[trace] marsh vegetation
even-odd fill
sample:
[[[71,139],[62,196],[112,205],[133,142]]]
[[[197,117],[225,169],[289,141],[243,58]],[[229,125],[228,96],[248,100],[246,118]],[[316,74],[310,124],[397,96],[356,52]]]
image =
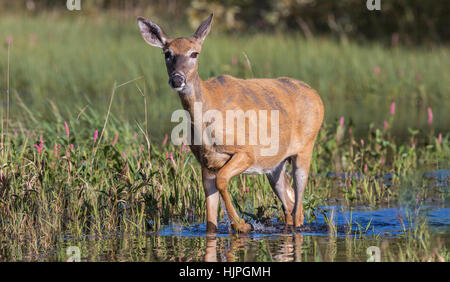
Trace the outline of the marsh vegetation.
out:
[[[0,200],[0,261],[31,260],[66,260],[65,248],[70,245],[80,245],[85,260],[203,260],[209,246],[216,246],[216,257],[222,260],[366,260],[366,247],[373,245],[381,247],[383,260],[426,260],[449,261],[449,168],[450,152],[448,119],[449,97],[449,49],[441,47],[426,49],[374,44],[367,45],[317,38],[307,40],[296,34],[232,36],[210,34],[200,58],[200,75],[203,79],[225,73],[245,78],[289,76],[307,82],[321,94],[326,107],[326,119],[315,147],[310,178],[305,192],[306,228],[296,235],[283,233],[278,227],[282,220],[281,207],[265,176],[240,176],[233,179],[229,191],[242,216],[253,223],[254,231],[246,236],[228,235],[227,221],[220,208],[221,224],[219,234],[213,239],[204,236],[205,205],[199,167],[187,146],[173,146],[166,136],[174,125],[170,123],[170,114],[181,107],[177,95],[169,89],[162,53],[142,43],[135,21],[119,23],[111,18],[67,17],[51,15],[26,18],[2,16],[0,20],[0,66],[2,109]],[[344,211],[367,211],[359,222],[351,216],[339,217]],[[392,230],[385,230],[386,222],[393,224]],[[388,208],[388,215],[376,215]],[[180,36],[190,33],[179,31]]]

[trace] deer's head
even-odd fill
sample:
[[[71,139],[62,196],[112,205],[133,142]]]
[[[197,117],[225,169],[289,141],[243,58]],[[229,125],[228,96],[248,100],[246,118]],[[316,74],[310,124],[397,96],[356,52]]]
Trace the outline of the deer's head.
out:
[[[140,17],[138,19],[139,28],[143,38],[148,44],[157,47],[162,48],[164,53],[167,70],[169,77],[169,84],[175,91],[181,91],[187,86],[191,85],[190,83],[197,73],[198,67],[198,57],[201,51],[202,43],[210,31],[213,15],[212,13],[205,21],[200,24],[196,31],[192,36],[188,37],[172,39],[167,36],[159,26],[144,18]]]

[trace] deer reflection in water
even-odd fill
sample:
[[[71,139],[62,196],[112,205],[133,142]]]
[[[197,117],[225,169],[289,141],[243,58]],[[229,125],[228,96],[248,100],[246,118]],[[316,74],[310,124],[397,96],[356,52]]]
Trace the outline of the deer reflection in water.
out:
[[[303,235],[299,234],[285,235],[280,235],[277,239],[277,249],[274,251],[270,243],[271,240],[261,239],[255,241],[250,237],[244,234],[233,234],[224,241],[219,243],[216,234],[206,234],[206,244],[204,260],[207,262],[218,262],[218,251],[221,261],[230,262],[240,261],[242,260],[239,256],[239,252],[244,252],[252,247],[252,245],[259,244],[266,244],[265,251],[261,256],[265,256],[265,260],[271,261],[288,262],[294,261],[297,262],[301,261],[303,239]],[[260,261],[261,259],[246,257],[243,261]],[[280,245],[280,240],[282,241]]]

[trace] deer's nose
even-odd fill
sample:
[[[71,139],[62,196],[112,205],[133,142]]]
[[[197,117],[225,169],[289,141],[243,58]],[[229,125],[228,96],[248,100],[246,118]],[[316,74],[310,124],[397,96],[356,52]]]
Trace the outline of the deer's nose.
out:
[[[182,74],[178,73],[175,73],[170,76],[169,83],[170,86],[175,89],[183,87],[185,84],[185,78]]]

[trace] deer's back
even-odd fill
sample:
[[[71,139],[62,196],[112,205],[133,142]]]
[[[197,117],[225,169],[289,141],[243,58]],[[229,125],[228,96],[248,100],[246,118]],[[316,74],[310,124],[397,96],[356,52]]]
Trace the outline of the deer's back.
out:
[[[226,75],[222,75],[205,81],[205,85],[210,93],[208,101],[209,108],[213,108],[221,111],[242,109],[243,111],[252,110],[278,110],[280,115],[280,124],[288,125],[282,121],[286,121],[289,124],[303,122],[309,120],[306,116],[311,113],[313,119],[317,119],[321,121],[323,117],[323,105],[321,99],[314,89],[305,83],[288,77],[282,77],[274,79],[241,79]]]
[[[265,110],[269,113],[267,117],[270,121],[270,112],[276,109],[279,113],[279,154],[269,157],[262,157],[255,153],[255,159],[264,167],[268,169],[276,165],[285,158],[298,152],[305,143],[314,142],[323,118],[323,105],[321,100],[317,93],[306,83],[285,77],[274,79],[240,79],[225,75],[217,77],[212,78],[204,82],[205,87],[209,93],[208,98],[205,102],[208,109],[213,109],[221,111],[225,116],[227,110],[241,110],[245,112],[252,110],[257,111]],[[244,150],[252,150],[250,146],[219,146],[213,148],[212,155],[218,151],[224,153],[231,154],[235,151]]]

